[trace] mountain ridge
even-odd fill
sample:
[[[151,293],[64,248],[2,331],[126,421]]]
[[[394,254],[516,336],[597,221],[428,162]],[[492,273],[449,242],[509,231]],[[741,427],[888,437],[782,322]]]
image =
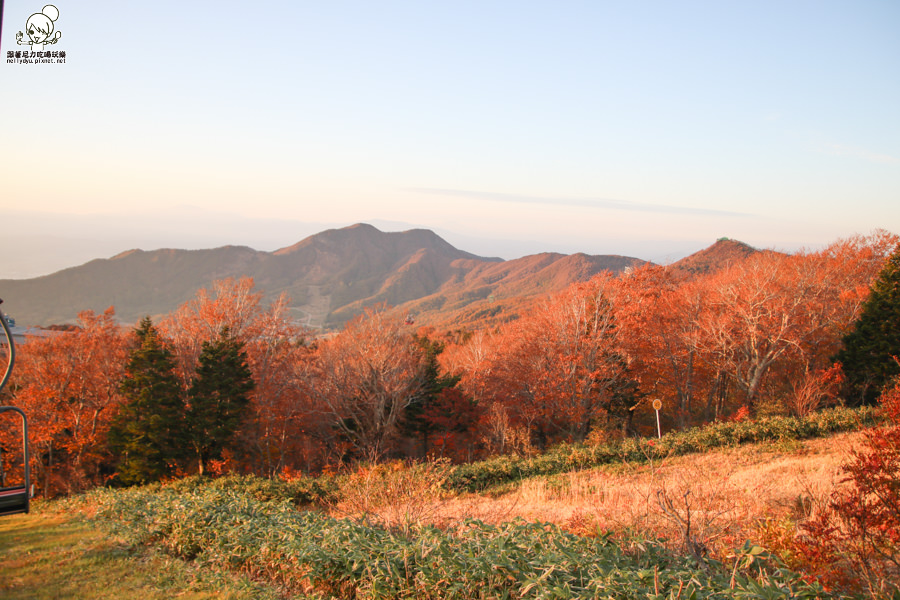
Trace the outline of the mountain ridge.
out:
[[[130,325],[146,315],[156,318],[170,312],[219,279],[251,277],[266,301],[286,292],[295,318],[314,328],[336,329],[372,304],[385,303],[408,310],[422,324],[466,323],[514,318],[524,302],[588,279],[603,271],[621,272],[648,263],[633,256],[541,253],[510,260],[479,256],[456,248],[430,229],[413,229],[402,232],[384,232],[371,225],[361,223],[343,228],[325,230],[272,252],[258,251],[244,245],[197,250],[166,248],[148,251],[136,248],[37,278],[18,280],[0,280],[0,295],[6,302],[5,309],[24,325],[44,326],[74,322],[80,310],[102,311],[114,305],[119,321]],[[696,263],[711,268],[719,251],[709,253]]]

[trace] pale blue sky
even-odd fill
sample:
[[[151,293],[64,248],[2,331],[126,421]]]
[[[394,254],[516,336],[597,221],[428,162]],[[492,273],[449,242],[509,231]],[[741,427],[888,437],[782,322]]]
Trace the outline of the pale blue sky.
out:
[[[657,260],[678,257],[728,235],[759,247],[795,249],[882,227],[900,234],[900,1],[633,2],[340,2],[127,2],[58,0],[60,41],[53,49],[68,52],[65,65],[6,64],[7,50],[17,50],[15,35],[45,1],[6,0],[0,48],[0,207],[17,226],[6,242],[30,249],[23,236],[39,233],[68,240],[86,253],[165,246],[196,247],[234,243],[270,250],[291,244],[321,227],[371,221],[385,228],[430,227],[464,250],[510,258],[539,250],[626,254]],[[75,250],[66,250],[60,265],[82,260]]]

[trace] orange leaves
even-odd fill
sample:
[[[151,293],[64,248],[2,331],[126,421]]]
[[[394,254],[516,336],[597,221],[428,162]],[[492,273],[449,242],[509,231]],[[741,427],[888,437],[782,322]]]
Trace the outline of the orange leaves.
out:
[[[672,268],[645,266],[618,277],[602,275],[532,307],[520,319],[492,331],[477,332],[462,345],[450,346],[440,360],[453,372],[462,376],[461,387],[483,404],[499,402],[509,409],[509,416],[549,442],[560,436],[581,437],[576,422],[584,426],[614,406],[593,403],[600,398],[607,403],[623,375],[641,388],[640,393],[662,398],[670,408],[662,417],[678,428],[724,417],[746,404],[754,412],[762,402],[768,410],[806,412],[834,396],[836,379],[828,372],[842,336],[856,316],[869,285],[897,239],[893,235],[879,232],[840,241],[820,251],[789,255],[771,251],[755,252],[715,270],[690,273]],[[627,416],[644,414],[631,409]],[[637,396],[632,388],[632,407]]]
[[[497,333],[490,335],[481,334],[469,342],[469,352],[451,354],[467,371],[462,380],[463,389],[485,404],[500,403],[507,408],[517,423],[525,425],[541,444],[565,438],[583,439],[597,420],[606,415],[614,388],[624,377],[625,361],[616,351],[616,329],[612,308],[604,293],[604,277],[594,281],[576,286],[539,304],[519,320],[504,327]]]
[[[126,354],[125,337],[114,320],[114,313],[111,308],[99,316],[90,311],[79,313],[80,328],[51,337],[32,339],[17,349],[19,356],[13,378],[13,402],[28,413],[36,483],[45,494],[82,490],[99,482],[97,468],[105,455],[105,435],[113,412],[121,400],[118,389]]]
[[[840,387],[845,379],[840,363],[835,363],[830,368],[811,371],[807,370],[800,379],[795,381],[789,407],[796,416],[803,417],[820,408],[826,403],[835,401]]]
[[[296,377],[294,365],[303,361],[309,350],[302,345],[309,332],[295,323],[289,311],[289,300],[283,295],[266,307],[261,304],[263,294],[255,291],[253,278],[229,279],[214,282],[211,288],[200,290],[197,295],[160,323],[160,327],[177,357],[182,384],[188,387],[204,343],[216,339],[225,327],[235,339],[243,343],[256,386],[251,395],[253,417],[243,433],[245,451],[241,458],[254,463],[255,469],[274,474],[283,469],[291,453],[300,451],[302,444],[299,433],[309,412]]]
[[[862,239],[833,245],[820,252],[788,255],[774,252],[759,252],[718,272],[677,286],[681,290],[695,289],[700,295],[692,319],[671,325],[677,328],[689,323],[697,328],[693,339],[695,358],[712,367],[711,372],[727,374],[742,392],[743,398],[734,399],[755,408],[764,389],[785,394],[790,392],[766,387],[767,382],[777,383],[781,379],[788,386],[802,373],[827,368],[830,358],[838,349],[841,335],[858,312],[860,293],[847,291],[867,286],[884,251],[869,245],[873,242]]]
[[[307,372],[306,389],[320,409],[326,413],[332,425],[340,434],[341,438],[353,447],[358,458],[364,458],[375,461],[383,456],[405,410],[422,389],[424,358],[401,315],[382,307],[367,310],[365,314],[350,322],[342,333],[320,344],[315,360]]]
[[[685,426],[696,403],[696,397],[707,377],[704,364],[699,358],[699,345],[701,340],[700,321],[706,307],[706,288],[696,281],[686,281],[664,267],[647,266],[635,270],[629,275],[614,282],[614,301],[617,319],[620,326],[618,338],[623,351],[628,358],[631,371],[645,393],[663,397],[674,408],[679,427]]]
[[[796,253],[757,252],[715,270],[695,272],[647,265],[620,276],[605,274],[522,308],[520,317],[489,330],[446,334],[446,352],[426,360],[413,336],[418,326],[382,307],[368,311],[340,333],[316,340],[298,324],[285,297],[265,306],[251,279],[217,281],[160,323],[159,329],[178,361],[183,389],[187,389],[204,341],[216,339],[224,328],[243,343],[256,386],[252,396],[252,418],[243,425],[241,446],[230,464],[265,474],[321,466],[330,452],[332,458],[378,458],[388,452],[426,453],[430,435],[441,435],[442,447],[471,457],[478,439],[492,449],[547,445],[563,439],[584,439],[594,428],[630,427],[632,419],[655,433],[655,419],[641,398],[661,398],[663,427],[683,427],[733,414],[740,406],[804,413],[833,398],[838,378],[831,361],[868,292],[869,284],[896,243],[896,236],[879,232],[838,242],[820,251]],[[75,331],[25,345],[10,390],[16,403],[29,409],[42,485],[61,479],[60,489],[78,489],[95,476],[104,451],[102,441],[110,413],[119,401],[118,386],[125,361],[125,342],[110,312],[101,315],[82,313],[82,326]],[[423,378],[436,379],[438,362],[444,373],[460,377],[459,390],[423,391]],[[428,427],[400,427],[415,411]]]
[[[243,278],[239,280],[230,278],[214,282],[212,288],[199,290],[195,298],[187,302],[159,324],[159,329],[172,344],[174,352],[178,358],[180,374],[185,385],[190,381],[194,368],[200,355],[203,343],[216,339],[222,329],[226,327],[236,339],[247,340],[257,335],[262,294],[253,291],[254,283],[252,278]]]
[[[860,580],[866,584],[873,596],[893,597],[900,592],[900,383],[896,383],[878,400],[888,416],[888,424],[869,433],[862,449],[853,452],[851,459],[843,468],[847,487],[837,489],[831,496],[826,507],[803,527],[809,538],[801,541],[802,550],[812,557],[813,566],[824,565],[823,576],[838,584]]]

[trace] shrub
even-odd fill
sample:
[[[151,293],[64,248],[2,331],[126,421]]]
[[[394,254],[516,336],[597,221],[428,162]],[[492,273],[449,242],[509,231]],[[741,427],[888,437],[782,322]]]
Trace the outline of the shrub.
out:
[[[343,481],[339,496],[330,505],[338,513],[355,518],[366,524],[373,524],[408,535],[410,529],[434,515],[440,505],[441,497],[446,493],[443,487],[446,479],[449,466],[446,460],[437,460],[429,462],[406,464],[401,461],[375,465],[360,466]]]
[[[325,504],[333,500],[338,492],[338,483],[334,477],[325,475],[317,477],[303,476],[289,479],[267,478],[250,475],[231,474],[218,478],[212,478],[196,475],[169,482],[146,485],[143,489],[153,491],[166,490],[173,493],[188,493],[197,489],[213,489],[243,493],[249,495],[262,502],[275,501],[288,501],[297,506],[316,505]]]
[[[873,597],[900,596],[900,381],[882,395],[879,402],[886,418],[886,424],[869,432],[861,450],[855,451],[843,468],[845,485],[832,493],[825,509],[803,526],[807,537],[801,543],[811,563],[820,567],[820,574],[836,586],[854,587],[864,583]]]
[[[347,519],[336,519],[320,513],[299,511],[288,501],[261,502],[245,491],[213,485],[199,485],[182,491],[173,486],[98,491],[92,494],[99,520],[133,543],[153,543],[174,556],[196,560],[209,567],[241,571],[253,577],[277,582],[295,591],[316,592],[333,597],[365,599],[388,598],[457,599],[532,598],[729,598],[774,597],[813,598],[827,596],[820,585],[807,583],[756,548],[748,546],[735,553],[728,564],[673,555],[658,544],[639,540],[619,543],[606,536],[583,538],[564,532],[555,526],[518,521],[492,526],[473,520],[443,531],[433,527],[413,527],[407,536]]]
[[[850,431],[874,425],[879,418],[874,409],[870,407],[851,409],[839,407],[811,414],[806,417],[770,417],[754,421],[718,422],[702,427],[668,433],[659,439],[642,439],[630,438],[593,445],[575,444],[563,444],[535,457],[501,456],[478,462],[456,466],[449,472],[445,485],[449,490],[475,492],[530,477],[548,475],[621,462],[639,462],[671,455],[681,455],[747,443],[804,439],[844,431]]]

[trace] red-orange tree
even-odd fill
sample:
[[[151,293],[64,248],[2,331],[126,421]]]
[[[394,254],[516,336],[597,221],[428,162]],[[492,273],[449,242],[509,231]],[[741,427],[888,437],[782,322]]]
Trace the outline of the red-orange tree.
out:
[[[608,426],[612,414],[619,426],[628,427],[633,400],[633,389],[628,378],[626,359],[619,350],[613,308],[606,294],[608,276],[600,276],[587,283],[578,284],[538,305],[517,321],[506,326],[493,340],[493,354],[484,373],[493,400],[506,406],[520,423],[525,423],[538,446],[564,439],[583,440],[594,426]]]
[[[293,366],[309,351],[305,346],[307,331],[291,319],[288,299],[284,294],[267,306],[262,305],[263,294],[254,290],[253,278],[230,279],[215,281],[209,289],[201,289],[194,299],[187,302],[160,323],[160,329],[170,343],[177,358],[183,389],[187,390],[196,368],[204,343],[214,342],[223,328],[227,328],[233,338],[243,344],[255,384],[251,397],[250,413],[238,434],[240,442],[235,451],[233,466],[260,473],[273,474],[285,469],[311,464],[308,440],[306,434],[315,418]]]
[[[249,453],[245,460],[253,461],[248,465],[254,472],[272,475],[287,469],[310,468],[317,462],[316,452],[311,453],[310,438],[306,431],[313,428],[317,416],[310,405],[308,396],[303,393],[302,381],[296,377],[295,364],[309,360],[312,351],[307,342],[308,332],[290,319],[288,299],[283,295],[255,317],[250,335],[245,337],[245,349],[256,386],[251,395],[251,418],[242,434],[242,439]]]
[[[216,340],[223,328],[227,328],[235,339],[246,341],[257,335],[259,317],[261,313],[262,294],[254,291],[254,282],[252,278],[246,277],[238,280],[231,278],[215,281],[210,288],[200,289],[194,298],[185,303],[159,323],[159,330],[169,342],[178,361],[180,377],[185,388],[189,386],[204,343]]]
[[[630,362],[630,369],[646,396],[661,398],[665,407],[663,415],[673,415],[676,426],[683,428],[709,416],[703,412],[702,395],[715,383],[700,347],[700,322],[705,310],[706,291],[704,278],[687,279],[664,267],[649,265],[626,274],[612,282],[616,319],[619,325],[618,339]]]
[[[873,597],[896,597],[900,592],[900,380],[879,398],[887,419],[886,424],[869,432],[861,449],[854,451],[849,461],[843,468],[845,486],[832,493],[825,508],[802,528],[809,537],[801,543],[802,554],[811,565],[831,583],[849,585],[864,584]]]
[[[424,355],[401,314],[380,307],[367,310],[364,314],[350,322],[340,334],[329,340],[321,342],[314,363],[303,362],[306,392],[327,419],[337,438],[348,444],[354,458],[378,461],[391,449],[391,443],[395,441],[399,423],[406,409],[421,391],[424,383]]]
[[[123,372],[127,351],[126,336],[114,320],[114,311],[109,309],[99,316],[88,310],[79,314],[79,328],[52,337],[31,339],[16,350],[18,357],[11,387],[13,403],[28,413],[31,437],[33,478],[41,493],[47,496],[84,490],[102,482],[104,465],[108,458],[106,451],[106,435],[111,417],[121,399],[118,389]]]
[[[871,276],[865,265],[871,263],[871,249],[864,244],[835,246],[819,252],[788,255],[771,252],[760,252],[710,277],[707,311],[701,318],[701,345],[712,363],[729,375],[742,391],[742,401],[752,408],[758,403],[768,375],[779,369],[788,382],[830,366],[830,357],[839,345],[840,334],[854,318],[860,302],[858,291]]]

